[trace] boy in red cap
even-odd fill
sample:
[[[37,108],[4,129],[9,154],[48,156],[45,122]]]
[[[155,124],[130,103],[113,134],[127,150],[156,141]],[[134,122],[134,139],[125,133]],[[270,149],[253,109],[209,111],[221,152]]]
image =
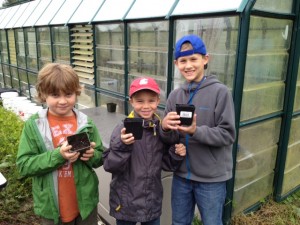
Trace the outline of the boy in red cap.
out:
[[[172,186],[172,225],[188,225],[192,224],[196,203],[200,212],[203,225],[223,225],[222,217],[226,194],[226,181],[232,178],[232,145],[235,139],[235,127],[234,108],[232,96],[227,87],[219,81],[216,76],[206,76],[205,71],[209,59],[204,42],[197,35],[186,35],[177,42],[175,48],[175,64],[186,81],[181,87],[172,91],[168,97],[165,110],[165,116],[161,124],[160,134],[163,140],[167,143],[185,143],[186,149],[186,158],[174,174]],[[191,104],[195,106],[195,111],[192,124],[187,126],[181,126],[180,117],[176,112],[176,104]]]
[[[127,133],[125,128],[123,122],[116,126],[111,136],[110,147],[103,153],[104,165],[104,169],[112,174],[112,180],[110,186],[110,215],[116,218],[117,225],[135,225],[138,221],[143,225],[159,225],[162,208],[162,202],[163,192],[161,180],[161,170],[173,171],[176,170],[184,158],[186,152],[184,144],[176,144],[167,146],[160,140],[159,135],[160,118],[156,113],[160,100],[160,88],[154,79],[149,77],[143,77],[134,80],[131,84],[129,92],[130,100],[133,110],[128,117],[131,118],[141,118],[143,121],[143,130],[141,139],[137,140],[132,133]]]

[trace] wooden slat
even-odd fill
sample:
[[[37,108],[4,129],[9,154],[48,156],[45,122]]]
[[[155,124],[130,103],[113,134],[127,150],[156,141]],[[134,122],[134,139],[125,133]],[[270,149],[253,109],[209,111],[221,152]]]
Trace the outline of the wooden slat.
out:
[[[84,78],[89,79],[93,79],[94,77],[94,75],[89,74],[82,72],[76,72],[78,76]]]
[[[72,46],[72,48],[85,49],[93,49],[93,46],[91,45],[85,45],[83,44],[81,45],[76,44]]]
[[[71,41],[71,42],[76,43],[91,43],[94,41],[91,39],[74,39],[72,40]]]
[[[83,83],[91,85],[94,85],[94,80],[85,79],[80,77],[79,76],[79,80],[82,84]]]
[[[80,61],[74,61],[73,64],[74,65],[85,67],[93,68],[94,66],[94,64],[92,63]]]
[[[74,70],[76,71],[80,71],[86,73],[93,74],[94,70],[92,69],[87,68],[83,67],[76,66],[75,68],[74,66]]]
[[[82,32],[87,31],[91,31],[92,29],[92,27],[74,27],[70,29],[72,30],[70,31],[75,31],[73,32],[78,31]]]
[[[78,33],[80,32],[71,34],[72,37],[91,37],[92,35],[92,33]]]
[[[80,50],[76,50],[71,52],[74,54],[87,55],[93,55],[93,51],[88,51]]]
[[[93,62],[93,57],[82,56],[76,55],[72,57],[73,59],[86,61],[91,62]]]

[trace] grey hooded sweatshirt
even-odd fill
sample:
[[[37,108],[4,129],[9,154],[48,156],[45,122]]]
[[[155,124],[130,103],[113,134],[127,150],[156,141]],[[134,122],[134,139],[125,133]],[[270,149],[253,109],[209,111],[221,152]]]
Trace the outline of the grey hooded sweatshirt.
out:
[[[188,137],[176,131],[163,131],[160,126],[160,134],[163,141],[169,144],[181,142],[185,144],[187,148],[187,156],[175,174],[181,177],[200,182],[219,182],[229,180],[232,176],[232,169],[233,165],[232,156],[232,145],[235,139],[236,132],[235,127],[234,107],[231,93],[225,85],[218,81],[217,77],[212,75],[207,77],[202,83],[199,90],[195,94],[191,104],[195,105],[196,122],[197,128],[193,135]],[[197,83],[191,83],[185,82],[181,87],[172,91],[168,98],[165,110],[165,115],[171,111],[176,111],[176,104],[187,104],[189,100],[190,94],[197,87]]]

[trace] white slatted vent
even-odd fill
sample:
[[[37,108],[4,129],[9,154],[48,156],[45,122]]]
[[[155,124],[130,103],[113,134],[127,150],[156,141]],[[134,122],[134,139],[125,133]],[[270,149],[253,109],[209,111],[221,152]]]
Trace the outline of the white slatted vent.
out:
[[[92,85],[94,85],[94,66],[93,59],[94,61],[93,42],[93,38],[92,25],[77,25],[72,28],[71,27],[72,56],[73,62],[73,66],[79,77],[81,83]]]

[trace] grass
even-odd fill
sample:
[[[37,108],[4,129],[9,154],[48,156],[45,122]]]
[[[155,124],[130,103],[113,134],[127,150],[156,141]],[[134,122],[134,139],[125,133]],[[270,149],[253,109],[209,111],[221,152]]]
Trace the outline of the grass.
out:
[[[272,200],[265,202],[258,211],[252,212],[246,215],[240,214],[232,218],[231,224],[234,225],[300,225],[300,192],[298,191],[280,203],[275,202]]]
[[[31,179],[21,179],[17,171],[15,163],[19,140],[20,135],[24,124],[15,114],[7,111],[0,106],[0,170],[7,179],[8,183],[6,188],[0,191],[0,225],[22,225],[24,224],[39,225],[39,218],[33,214],[33,204],[31,192]],[[231,225],[296,225],[300,224],[300,190],[294,194],[290,196],[284,201],[280,203],[277,203],[272,200],[265,201],[259,210],[246,215],[242,214],[235,215],[230,222]],[[192,225],[201,225],[199,218],[195,218]]]

